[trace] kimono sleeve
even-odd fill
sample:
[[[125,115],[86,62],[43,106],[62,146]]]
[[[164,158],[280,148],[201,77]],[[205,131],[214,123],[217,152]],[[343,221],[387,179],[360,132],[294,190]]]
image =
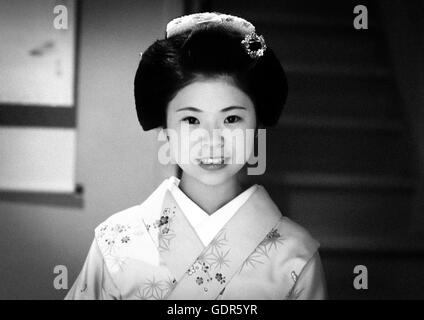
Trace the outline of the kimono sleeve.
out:
[[[119,299],[119,291],[114,283],[112,278],[107,269],[107,267],[104,262],[104,258],[95,238],[90,248],[89,252],[82,269],[78,277],[72,287],[68,292],[64,300],[102,300]]]
[[[294,286],[291,291],[291,298],[299,300],[322,300],[327,299],[327,290],[325,277],[320,257],[318,251],[308,260],[308,261],[303,268]]]

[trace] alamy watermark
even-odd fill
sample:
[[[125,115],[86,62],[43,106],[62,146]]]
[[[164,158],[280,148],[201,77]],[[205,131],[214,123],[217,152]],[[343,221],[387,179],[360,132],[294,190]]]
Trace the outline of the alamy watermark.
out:
[[[55,274],[59,274],[54,278],[53,283],[53,285],[56,290],[67,289],[68,289],[68,271],[66,266],[62,265],[56,265],[53,270],[54,275]]]
[[[366,266],[362,265],[356,265],[354,268],[353,273],[357,275],[354,278],[353,285],[356,290],[364,290],[368,289],[368,270]]]
[[[368,29],[368,10],[366,6],[364,5],[358,5],[354,7],[353,13],[358,15],[354,18],[353,23],[354,28],[358,30],[363,29]]]
[[[247,164],[256,166],[247,168],[247,175],[260,175],[264,173],[266,169],[266,129],[213,129],[212,132],[201,128],[190,129],[188,125],[182,124],[179,131],[172,129],[164,129],[159,132],[158,137],[158,141],[162,144],[158,151],[158,162],[164,165],[177,163],[182,165],[193,164],[197,164],[202,161],[208,161],[219,160],[223,164],[238,164],[242,165]],[[257,143],[257,155],[254,149],[255,139]]]
[[[68,10],[66,6],[64,5],[56,5],[53,10],[53,12],[55,15],[55,17],[53,21],[53,25],[55,29],[62,30],[60,29],[67,30],[68,28]]]

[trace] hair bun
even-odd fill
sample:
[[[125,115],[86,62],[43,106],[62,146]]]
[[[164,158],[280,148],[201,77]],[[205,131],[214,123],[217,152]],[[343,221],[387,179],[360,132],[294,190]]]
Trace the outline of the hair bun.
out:
[[[238,70],[250,67],[255,61],[251,59],[245,50],[241,42],[243,38],[240,34],[222,26],[211,26],[205,25],[205,26],[190,33],[181,50],[181,64],[194,72],[200,70],[204,71],[209,70],[226,72],[234,70]]]
[[[244,19],[236,16],[225,14],[218,12],[203,12],[201,13],[196,13],[179,17],[174,19],[167,24],[166,31],[166,37],[168,38],[177,35],[182,34],[188,31],[194,30],[205,25],[224,26],[230,30],[236,31],[243,36],[250,33],[255,32],[255,27],[251,23]]]

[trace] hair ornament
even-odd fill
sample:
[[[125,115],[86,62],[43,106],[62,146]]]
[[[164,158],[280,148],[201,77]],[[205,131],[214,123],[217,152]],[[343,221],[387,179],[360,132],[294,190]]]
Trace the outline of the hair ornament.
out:
[[[166,31],[166,38],[172,37],[172,36],[183,33],[190,30],[196,29],[197,26],[204,24],[214,24],[218,25],[220,24],[231,30],[236,31],[243,35],[246,35],[250,33],[255,32],[255,27],[251,23],[244,19],[236,16],[221,13],[217,12],[203,12],[201,13],[196,13],[179,17],[172,20],[167,24]]]
[[[267,47],[266,46],[264,38],[262,35],[258,35],[254,32],[251,33],[246,35],[244,39],[241,43],[243,44],[246,50],[246,51],[250,57],[255,59],[259,57],[263,56],[264,53]]]

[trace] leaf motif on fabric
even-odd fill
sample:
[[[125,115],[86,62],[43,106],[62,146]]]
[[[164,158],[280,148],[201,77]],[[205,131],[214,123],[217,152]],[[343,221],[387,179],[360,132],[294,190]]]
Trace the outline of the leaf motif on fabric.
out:
[[[216,269],[220,269],[224,266],[229,267],[229,264],[228,264],[230,261],[227,257],[230,251],[230,249],[229,249],[225,252],[221,250],[216,250],[216,252],[212,252],[207,258],[209,262],[210,260],[210,265]]]
[[[162,251],[169,251],[170,249],[172,238],[173,240],[176,236],[176,234],[171,230],[170,230],[166,233],[160,233],[158,234],[159,250]]]
[[[151,279],[147,279],[147,280],[143,285],[143,287],[138,289],[138,293],[136,295],[139,299],[144,300],[158,300],[163,299],[166,293],[166,292],[163,291],[166,290],[166,285],[165,281],[160,280],[156,280],[153,276]]]
[[[215,236],[209,244],[208,246],[208,250],[206,251],[210,252],[210,251],[222,249],[222,247],[227,245],[228,243],[228,239],[226,238],[226,234],[224,229],[223,229]]]
[[[117,255],[111,254],[105,254],[104,256],[106,263],[112,272],[113,271],[118,271],[118,270],[122,272],[126,263],[126,261],[129,259],[126,257],[121,257]]]
[[[276,250],[278,246],[278,245],[283,243],[284,238],[282,237],[276,228],[273,228],[267,235],[264,239],[259,246],[263,246],[267,251],[268,252],[274,247]]]
[[[278,246],[284,244],[284,237],[281,236],[277,228],[273,228],[260,243],[253,253],[248,256],[248,257],[243,263],[238,273],[240,273],[247,267],[255,268],[259,264],[265,264],[265,259],[270,259],[269,255],[272,249],[278,249]]]
[[[175,278],[174,279],[168,278],[168,280],[164,281],[165,283],[165,290],[166,288],[167,292],[170,292],[175,289],[175,288],[177,284],[177,282]]]

